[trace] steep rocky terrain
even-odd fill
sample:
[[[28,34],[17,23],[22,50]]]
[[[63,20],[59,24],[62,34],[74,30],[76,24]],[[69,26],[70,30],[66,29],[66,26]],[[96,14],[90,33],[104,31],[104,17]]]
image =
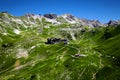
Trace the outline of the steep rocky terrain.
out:
[[[53,14],[37,15],[33,14],[27,14],[23,16],[19,17],[14,16],[6,12],[1,12],[0,15],[0,80],[120,80],[120,48],[119,50],[120,42],[119,44],[120,38],[120,21],[111,21],[105,24],[101,24],[99,21],[95,20],[90,20],[77,18],[69,14],[60,15],[60,16]],[[62,42],[54,44],[45,44],[48,38],[56,38],[67,39],[67,44],[63,44]]]

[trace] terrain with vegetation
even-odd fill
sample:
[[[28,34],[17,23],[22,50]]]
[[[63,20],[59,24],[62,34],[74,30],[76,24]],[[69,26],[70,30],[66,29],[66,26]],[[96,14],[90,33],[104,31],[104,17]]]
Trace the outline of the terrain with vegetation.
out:
[[[47,14],[43,15],[27,14],[23,16],[17,17],[10,14],[6,12],[1,12],[0,15],[0,80],[120,80],[120,25],[120,21],[112,21],[112,20],[105,24],[100,23],[98,20],[89,20],[85,19],[77,18],[69,14],[59,15],[59,16],[55,14]],[[52,44],[45,44],[48,38],[56,38],[67,39],[67,44],[61,43],[63,42]]]

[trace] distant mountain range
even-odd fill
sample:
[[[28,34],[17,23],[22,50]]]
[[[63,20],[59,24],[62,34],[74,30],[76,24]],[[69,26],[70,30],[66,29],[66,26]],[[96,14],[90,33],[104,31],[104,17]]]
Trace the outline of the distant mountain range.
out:
[[[33,27],[37,27],[41,25],[47,28],[52,25],[68,24],[75,25],[83,27],[83,26],[87,26],[91,28],[103,26],[108,26],[108,25],[112,26],[116,26],[120,24],[120,20],[116,21],[112,21],[111,19],[108,23],[103,24],[101,23],[97,20],[90,20],[86,19],[78,18],[70,14],[59,15],[59,16],[55,14],[46,14],[42,15],[38,14],[40,15],[31,14],[27,14],[23,16],[17,17],[18,16],[14,16],[6,12],[1,12],[0,15],[0,24],[7,25],[14,27],[20,28],[17,26],[23,26],[25,28]],[[2,29],[1,26],[0,29]]]

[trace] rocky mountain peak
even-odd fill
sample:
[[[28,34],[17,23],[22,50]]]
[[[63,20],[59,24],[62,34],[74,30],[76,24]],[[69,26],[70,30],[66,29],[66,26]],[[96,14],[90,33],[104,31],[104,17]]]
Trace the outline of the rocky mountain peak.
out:
[[[45,18],[45,21],[51,24],[55,25],[66,24],[66,23],[69,24],[79,24],[79,26],[83,26],[81,27],[87,26],[91,28],[103,26],[116,26],[120,25],[120,20],[116,21],[110,20],[108,23],[104,24],[101,23],[97,20],[92,20],[80,18],[78,18],[70,14],[64,14],[59,16],[56,14],[50,13],[42,15],[38,14],[38,15],[30,13],[29,14],[25,14],[25,16],[19,17],[14,16],[10,14],[6,11],[2,12],[0,14],[0,19],[1,23],[4,22],[3,24],[6,23],[11,25],[12,23],[12,25],[16,24],[20,24],[24,26],[30,27],[31,25],[31,27],[34,26],[38,26],[41,22],[42,18]]]
[[[72,18],[70,19],[76,18],[71,14],[65,14],[67,18]]]
[[[117,21],[111,20],[107,23],[109,27],[110,26],[116,26],[120,25],[120,21],[119,20]]]
[[[29,13],[24,15],[27,17],[35,16],[35,14],[30,13],[32,14]]]
[[[75,20],[75,17],[73,15],[69,14],[65,14],[61,16],[69,20]]]
[[[44,14],[44,17],[51,19],[56,19],[57,17],[57,15],[55,14]]]

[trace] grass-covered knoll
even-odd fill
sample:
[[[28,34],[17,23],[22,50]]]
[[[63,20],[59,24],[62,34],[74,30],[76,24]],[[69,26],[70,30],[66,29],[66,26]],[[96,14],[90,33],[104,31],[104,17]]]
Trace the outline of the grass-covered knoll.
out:
[[[60,24],[59,27],[52,26],[49,28],[43,28],[42,32],[40,33],[39,34],[38,28],[33,28],[21,30],[20,34],[16,34],[9,31],[8,30],[7,35],[2,35],[4,34],[0,33],[0,77],[1,80],[119,80],[120,72],[119,66],[120,64],[120,53],[119,46],[120,36],[119,32],[120,30],[119,26],[117,27],[98,28],[88,29],[83,29],[83,31],[79,32],[75,32],[75,40],[71,40],[71,33],[66,31],[64,37],[60,30]],[[53,37],[68,38],[69,40],[69,44],[65,44],[61,43],[57,44],[44,44],[49,37]]]

